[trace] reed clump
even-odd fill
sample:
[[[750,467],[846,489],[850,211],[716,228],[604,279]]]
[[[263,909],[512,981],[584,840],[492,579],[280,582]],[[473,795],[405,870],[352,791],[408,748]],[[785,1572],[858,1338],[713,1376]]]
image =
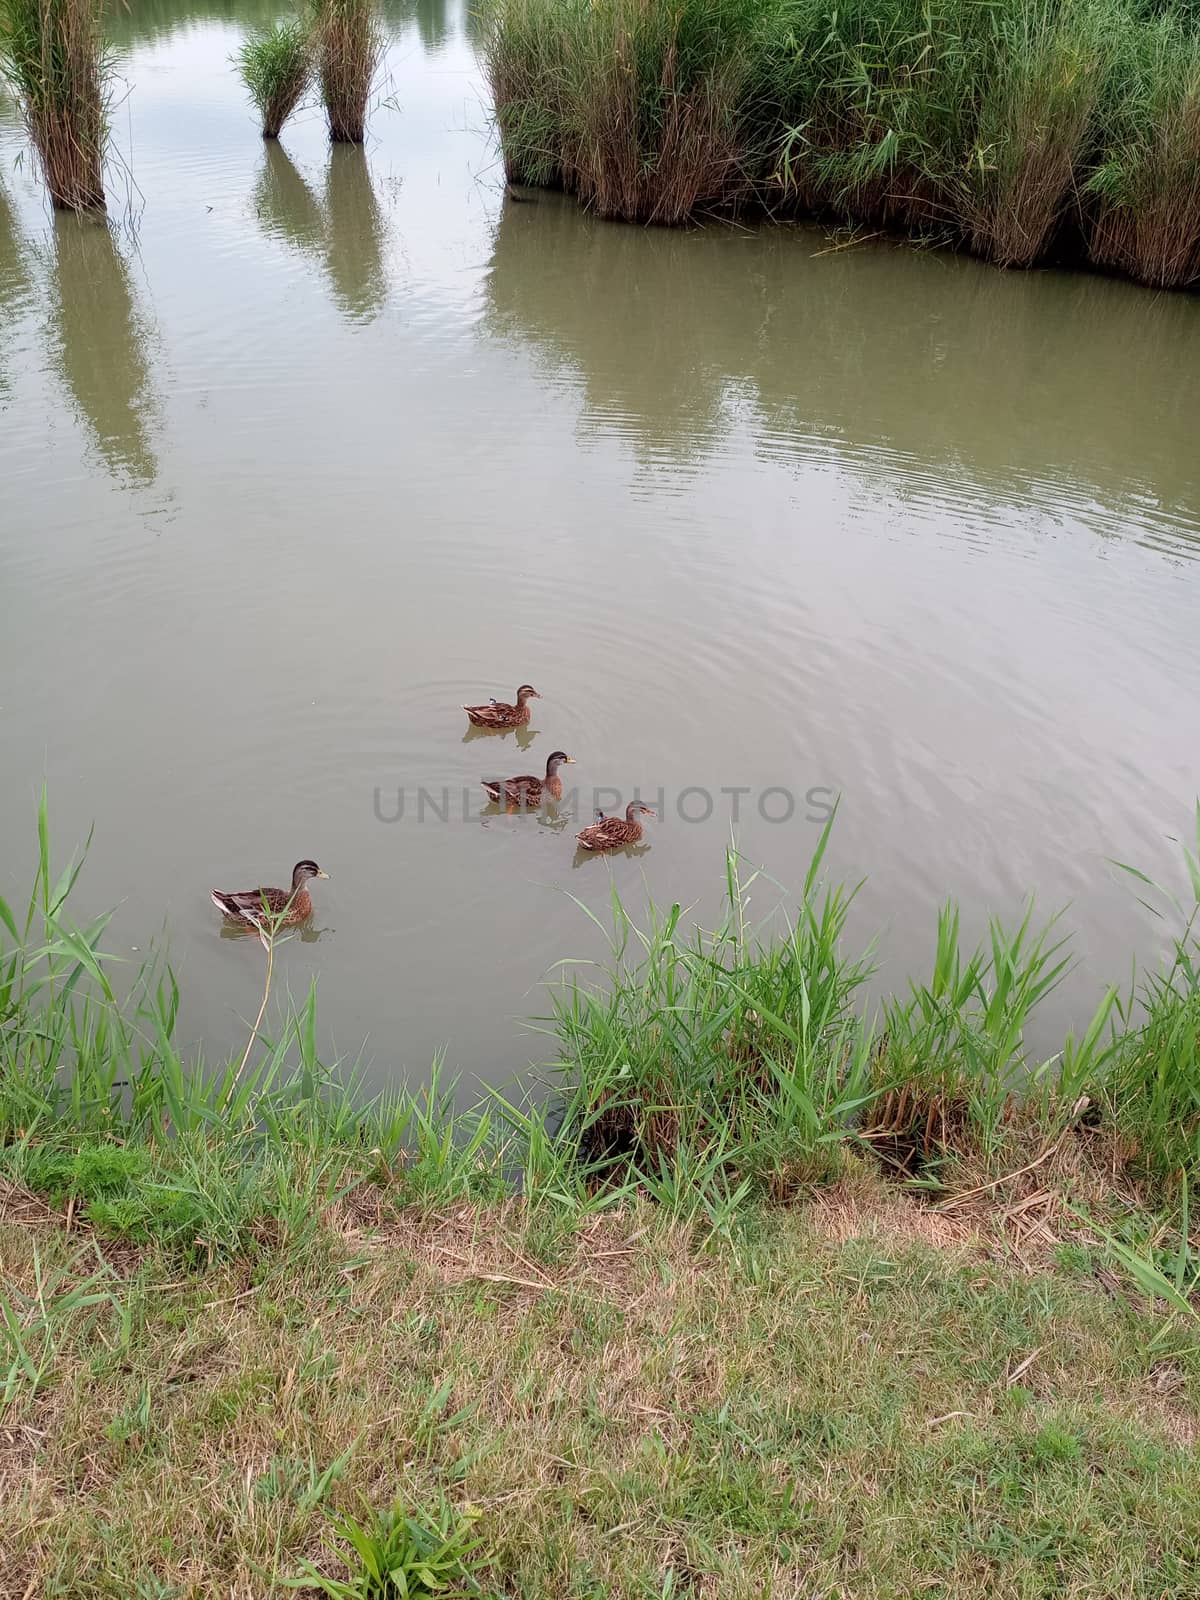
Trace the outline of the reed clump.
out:
[[[0,70],[11,86],[20,105],[54,206],[79,212],[104,209],[103,159],[105,148],[109,64],[102,45],[100,0],[0,0]]]
[[[366,116],[373,82],[382,55],[382,37],[372,0],[321,0],[316,29],[318,72],[331,138],[336,142],[361,143],[365,140]]]
[[[582,1157],[600,1175],[637,1173],[639,1182],[665,1197],[686,1191],[728,1196],[758,1191],[785,1199],[800,1184],[836,1174],[869,1090],[870,1033],[860,1025],[856,1003],[872,970],[870,953],[851,958],[840,948],[853,892],[818,884],[822,841],[789,932],[777,940],[758,939],[747,924],[747,908],[757,873],[745,874],[732,853],[727,860],[727,913],[713,933],[683,932],[678,904],[640,929],[615,899],[611,937],[613,961],[599,989],[575,983],[556,997],[554,1024],[568,1085],[565,1130]]]
[[[840,1179],[853,1185],[868,1167],[922,1198],[956,1206],[972,1196],[1053,1194],[1059,1212],[1087,1194],[1105,1216],[1150,1209],[1170,1220],[1200,1181],[1200,822],[1186,858],[1195,893],[1164,969],[1147,974],[1124,998],[1106,989],[1084,1030],[1047,1055],[1032,1053],[1033,1018],[1071,966],[1057,919],[992,925],[983,945],[965,946],[952,905],[939,916],[932,972],[892,998],[868,1002],[875,952],[845,949],[854,891],[822,879],[827,827],[785,928],[754,929],[748,911],[760,873],[727,856],[725,913],[715,930],[687,929],[678,904],[639,925],[613,893],[610,956],[595,981],[556,985],[543,1030],[554,1042],[555,1090],[525,1105],[495,1092],[464,1109],[436,1068],[425,1086],[369,1102],[319,1060],[314,999],[264,1024],[272,997],[268,964],[260,1013],[244,1048],[213,1071],[181,1052],[174,1034],[180,994],[170,971],[150,963],[116,990],[104,915],[80,926],[67,909],[82,863],[51,871],[44,800],[34,887],[23,915],[0,898],[0,1179],[69,1209],[102,1235],[164,1246],[189,1260],[256,1251],[266,1241],[310,1239],[315,1219],[353,1189],[383,1190],[388,1205],[521,1201],[561,1217],[643,1196],[720,1231],[750,1202],[788,1203]]]
[[[508,173],[513,180],[560,185],[606,217],[674,224],[682,222],[707,205],[731,203],[741,191],[743,143],[739,126],[750,62],[744,46],[753,25],[753,8],[743,0],[718,0],[718,4],[645,4],[640,0],[566,0],[560,9],[543,0],[507,0],[492,18],[487,46]]]
[[[1031,904],[1016,925],[993,920],[983,944],[966,946],[953,903],[939,913],[932,972],[870,1011],[864,1000],[874,952],[847,953],[843,943],[853,892],[818,881],[828,830],[817,851],[788,933],[768,939],[751,937],[747,922],[749,878],[729,857],[727,913],[715,933],[680,936],[678,906],[640,930],[614,901],[613,962],[597,988],[575,982],[559,996],[553,1021],[567,1077],[565,1136],[596,1178],[629,1177],[660,1199],[700,1193],[715,1212],[753,1194],[784,1201],[870,1155],[888,1176],[933,1198],[983,1192],[1056,1162],[1055,1171],[1103,1191],[1118,1188],[1166,1206],[1200,1174],[1200,814],[1194,844],[1184,852],[1197,899],[1190,910],[1173,900],[1180,927],[1165,969],[1145,975],[1124,998],[1109,986],[1084,1026],[1050,1055],[1035,1054],[1030,1043],[1038,1010],[1072,969],[1069,943],[1056,916],[1038,924]]]
[[[1086,4],[1070,9],[1049,4],[1026,4],[998,10],[993,26],[993,42],[974,137],[962,211],[971,247],[1001,265],[1028,267],[1045,255],[1059,224],[1075,200],[1075,185],[1089,158],[1095,118],[1115,56],[1107,36],[1112,21],[1105,4]]]
[[[824,215],[891,228],[958,245],[1008,267],[1048,260],[1086,261],[1155,283],[1183,286],[1200,275],[1200,29],[1187,11],[1122,0],[912,0],[769,0],[757,7],[729,0],[489,0],[484,43],[507,170],[513,179],[565,188],[604,216],[670,223],[710,210],[755,207],[775,215]]]
[[[314,52],[311,25],[297,19],[275,23],[268,31],[254,34],[245,40],[236,58],[242,79],[262,119],[262,130],[264,138],[277,139],[283,126],[304,97],[312,80],[314,67]]]
[[[1106,116],[1098,161],[1086,182],[1089,223],[1089,250],[1094,260],[1156,286],[1177,287],[1194,282],[1200,274],[1200,20],[1172,10],[1152,20],[1127,41],[1124,69]]]

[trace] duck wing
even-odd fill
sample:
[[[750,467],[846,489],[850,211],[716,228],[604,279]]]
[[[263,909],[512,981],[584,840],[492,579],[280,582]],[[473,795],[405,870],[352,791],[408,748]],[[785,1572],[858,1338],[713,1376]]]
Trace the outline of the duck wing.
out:
[[[519,709],[506,703],[492,702],[488,704],[463,707],[472,723],[477,726],[486,727],[502,727],[511,725],[519,715]]]
[[[482,785],[492,801],[500,803],[502,797],[505,803],[535,810],[540,804],[545,781],[532,775],[523,775],[505,780],[501,783],[497,781],[481,780]]]
[[[210,892],[213,903],[227,916],[244,921],[255,927],[260,927],[264,919],[276,918],[287,910],[291,897],[287,891],[271,887],[261,887],[250,891],[220,891],[215,889]]]
[[[614,849],[637,841],[642,836],[640,826],[620,818],[606,817],[603,821],[592,825],[576,836],[583,848],[594,850]]]

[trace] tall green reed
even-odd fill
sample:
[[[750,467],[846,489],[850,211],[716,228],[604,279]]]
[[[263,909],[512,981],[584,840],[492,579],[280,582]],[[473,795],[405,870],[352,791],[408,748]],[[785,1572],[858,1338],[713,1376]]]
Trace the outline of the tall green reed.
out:
[[[762,874],[745,870],[735,851],[727,857],[725,914],[715,931],[684,930],[678,903],[664,914],[651,905],[645,928],[635,923],[614,892],[609,962],[599,984],[586,985],[576,976],[556,994],[551,1026],[561,1051],[565,1099],[564,1134],[596,1172],[633,1172],[642,1183],[677,1183],[680,1171],[736,1169],[758,1189],[781,1195],[800,1181],[837,1169],[839,1146],[853,1136],[855,1119],[869,1096],[870,1039],[852,1004],[871,972],[869,955],[848,957],[841,947],[854,892],[819,880],[829,834],[826,827],[814,856],[796,912],[784,936],[773,941],[755,934],[747,918],[750,890]]]
[[[668,223],[681,222],[707,204],[729,203],[741,187],[739,107],[746,93],[746,46],[756,10],[749,0],[686,0],[676,7],[633,0],[507,0],[489,14],[484,48],[493,85],[509,177],[523,181],[560,184],[604,216]]]
[[[277,22],[267,30],[250,35],[243,43],[236,58],[241,77],[262,120],[262,130],[264,138],[277,138],[286,122],[305,95],[311,82],[314,68],[313,31],[310,23],[296,19]]]
[[[1200,1173],[1200,807],[1198,803],[1192,840],[1181,847],[1191,898],[1191,903],[1127,864],[1118,865],[1155,898],[1145,902],[1160,917],[1174,921],[1164,964],[1138,981],[1136,974],[1124,996],[1116,1004],[1119,1029],[1110,1064],[1092,1090],[1126,1145],[1121,1155],[1133,1168],[1157,1184],[1194,1180]]]
[[[1056,935],[1057,917],[1035,928],[1032,904],[1014,929],[993,918],[987,942],[968,951],[963,948],[958,907],[947,903],[939,913],[933,969],[928,981],[911,981],[908,995],[885,1002],[882,1030],[871,1073],[880,1094],[864,1123],[878,1150],[908,1171],[921,1171],[932,1157],[975,1149],[987,1159],[1001,1146],[1015,1102],[1028,1091],[1037,1065],[1027,1058],[1027,1034],[1032,1015],[1068,972],[1067,939]]]

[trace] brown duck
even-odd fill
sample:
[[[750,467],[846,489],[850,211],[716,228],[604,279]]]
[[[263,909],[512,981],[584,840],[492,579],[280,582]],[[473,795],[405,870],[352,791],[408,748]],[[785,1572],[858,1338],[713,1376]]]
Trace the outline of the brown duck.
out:
[[[312,914],[312,900],[306,884],[312,878],[326,879],[329,875],[313,860],[306,858],[296,863],[292,876],[292,887],[290,891],[274,887],[261,887],[245,891],[210,891],[213,903],[226,917],[258,930],[260,934],[294,926],[306,920]]]
[[[555,751],[547,759],[545,777],[541,779],[531,775],[520,776],[501,781],[481,780],[482,785],[491,801],[531,809],[539,808],[544,798],[557,802],[561,800],[563,787],[558,772],[561,764],[574,764],[574,759],[562,751]]]
[[[644,830],[641,822],[635,819],[639,814],[654,817],[658,815],[652,808],[635,801],[628,804],[624,818],[599,814],[599,820],[583,830],[576,836],[581,848],[596,851],[605,851],[636,843],[642,839]]]
[[[523,684],[516,691],[516,705],[491,700],[487,705],[463,706],[473,726],[488,729],[502,729],[528,725],[531,713],[529,703],[532,698],[541,698],[540,694],[531,685]]]

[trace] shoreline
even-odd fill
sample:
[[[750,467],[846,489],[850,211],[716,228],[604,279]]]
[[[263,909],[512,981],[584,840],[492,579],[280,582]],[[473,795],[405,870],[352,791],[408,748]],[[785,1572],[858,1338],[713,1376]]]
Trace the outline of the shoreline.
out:
[[[128,1009],[114,1001],[99,922],[79,930],[65,909],[80,866],[53,873],[43,803],[41,860],[27,928],[0,907],[0,1288],[0,1597],[51,1596],[392,1596],[371,1568],[404,1570],[413,1594],[589,1596],[896,1594],[1143,1597],[1196,1594],[1200,1539],[1194,1484],[1200,1425],[1200,1252],[1191,1199],[1200,1158],[1200,981],[1192,910],[1177,938],[1175,965],[1145,977],[1136,1008],[1110,990],[1087,1029],[1031,1074],[1022,1029],[1066,959],[1053,926],[993,927],[986,951],[960,948],[956,912],[943,912],[933,974],[868,1022],[856,1005],[871,959],[843,950],[849,892],[821,881],[823,835],[787,938],[759,945],[742,920],[751,873],[731,854],[727,919],[714,932],[684,934],[678,906],[636,921],[617,903],[606,982],[563,986],[548,1024],[562,1064],[563,1127],[550,1100],[486,1098],[463,1113],[436,1071],[425,1089],[368,1102],[316,1057],[315,997],[226,1068],[202,1074],[172,1042],[179,991],[167,969],[145,968]]]
[[[636,6],[622,0],[490,0],[484,51],[509,184],[564,190],[605,219],[679,226],[713,215],[816,219],[955,247],[1003,267],[1082,266],[1158,288],[1186,289],[1200,279],[1200,209],[1194,175],[1200,141],[1194,110],[1200,87],[1200,31],[1190,7],[1133,0],[1086,0],[1072,8],[1047,0],[953,0],[935,13],[911,0],[860,0],[832,11],[810,0],[775,0],[765,9],[736,0]]]

